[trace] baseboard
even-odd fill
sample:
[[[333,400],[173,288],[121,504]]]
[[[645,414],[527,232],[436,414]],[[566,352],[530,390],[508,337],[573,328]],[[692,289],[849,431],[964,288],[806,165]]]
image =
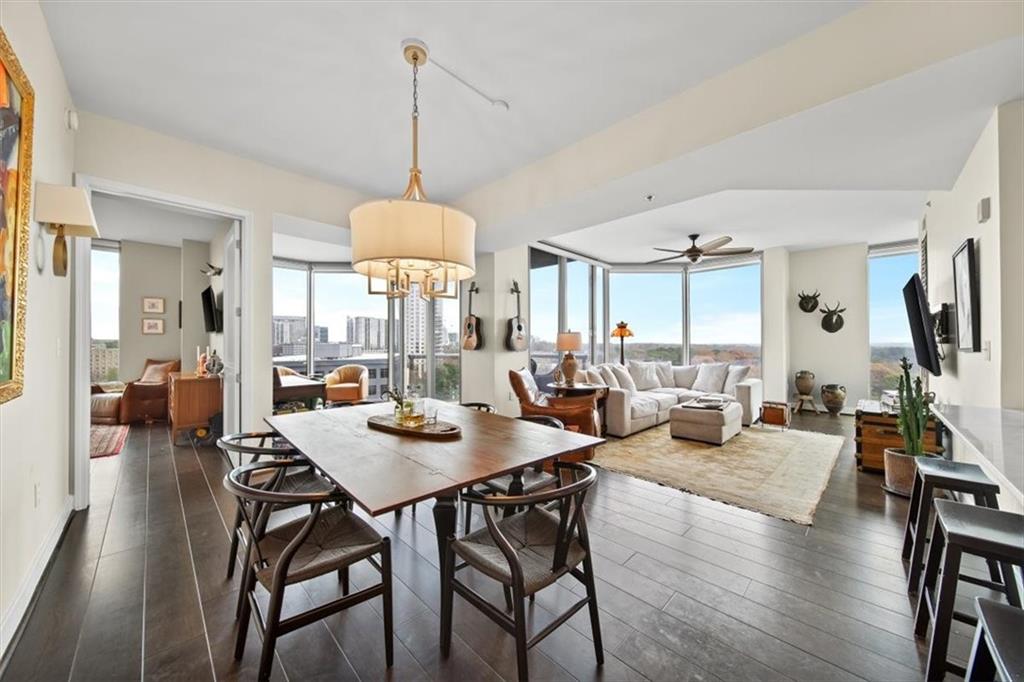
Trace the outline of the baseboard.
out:
[[[31,562],[28,573],[19,586],[14,599],[0,621],[0,661],[6,663],[9,647],[19,633],[23,621],[28,613],[61,539],[71,515],[73,507],[73,497],[69,495],[65,497],[63,506]]]

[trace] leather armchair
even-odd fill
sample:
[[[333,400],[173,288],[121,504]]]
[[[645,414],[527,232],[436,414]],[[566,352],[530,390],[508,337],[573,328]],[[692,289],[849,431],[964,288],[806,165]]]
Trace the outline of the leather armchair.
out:
[[[534,379],[527,369],[521,370],[509,370],[508,376],[512,388],[520,403],[520,408],[522,416],[550,416],[559,419],[566,425],[566,429],[593,436],[598,435],[600,431],[595,395],[556,397],[540,392]],[[579,456],[566,458],[567,460],[592,459],[595,451],[591,447]]]
[[[180,360],[162,360],[146,359],[142,377],[138,380],[127,384],[121,398],[120,407],[120,423],[124,424],[141,421],[167,420],[167,412],[169,373],[180,371]]]
[[[326,400],[334,402],[356,402],[368,399],[368,384],[369,374],[366,366],[355,364],[349,364],[337,368],[324,377],[324,382],[326,386]]]

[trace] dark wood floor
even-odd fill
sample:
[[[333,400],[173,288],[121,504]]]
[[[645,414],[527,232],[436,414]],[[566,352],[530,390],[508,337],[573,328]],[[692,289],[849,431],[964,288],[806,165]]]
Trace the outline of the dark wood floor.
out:
[[[847,439],[812,526],[807,528],[627,477],[603,472],[589,508],[606,653],[604,669],[595,666],[585,610],[530,652],[533,679],[919,680],[923,645],[915,640],[899,549],[907,503],[880,491],[878,476],[856,471],[852,453],[852,419],[810,415],[797,418],[797,428],[843,434]],[[73,517],[17,648],[8,657],[3,679],[253,679],[260,648],[253,632],[243,662],[232,660],[237,583],[224,578],[232,500],[220,484],[227,466],[214,448],[172,447],[165,427],[136,426],[120,456],[93,461],[93,504]],[[475,610],[456,598],[454,654],[447,661],[439,659],[437,556],[429,504],[420,505],[417,515],[385,516],[373,521],[393,541],[396,633],[395,679],[495,680],[515,677],[513,640]],[[385,679],[379,598],[280,639],[274,679]],[[530,610],[534,628],[541,627],[581,591],[570,578],[541,593]],[[337,578],[330,575],[290,591],[286,611],[339,595]],[[971,632],[959,623],[953,653],[963,659]],[[368,566],[351,574],[354,586],[369,584],[375,576]],[[492,582],[476,578],[478,588],[501,600]]]

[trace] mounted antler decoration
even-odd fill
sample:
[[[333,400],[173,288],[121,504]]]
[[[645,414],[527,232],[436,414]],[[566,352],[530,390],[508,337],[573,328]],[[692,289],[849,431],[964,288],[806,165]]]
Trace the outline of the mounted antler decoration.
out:
[[[822,329],[830,333],[835,333],[842,329],[844,322],[842,315],[846,310],[846,308],[840,308],[841,303],[837,301],[836,307],[831,309],[826,305],[821,311],[824,316],[821,323]]]
[[[799,298],[799,306],[802,311],[806,313],[810,313],[816,310],[818,306],[818,299],[821,293],[816,290],[814,294],[807,294],[802,291],[798,294]]]

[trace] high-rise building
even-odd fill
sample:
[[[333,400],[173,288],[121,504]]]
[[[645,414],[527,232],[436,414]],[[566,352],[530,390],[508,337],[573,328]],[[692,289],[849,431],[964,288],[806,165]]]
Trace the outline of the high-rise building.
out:
[[[366,352],[385,351],[387,347],[387,319],[361,316],[347,318],[347,339],[349,344],[360,346]]]
[[[427,313],[428,305],[426,301],[417,294],[408,296],[405,300],[405,337],[407,353],[411,355],[425,355],[426,351],[427,325]],[[442,306],[434,304],[432,312],[434,348],[440,348],[445,344],[446,336],[444,328]]]
[[[306,342],[307,329],[306,324],[306,318],[301,316],[274,316],[272,319],[272,345],[302,344]]]
[[[316,342],[327,343],[329,340],[329,328],[325,326],[314,326],[314,341]]]
[[[90,377],[92,382],[110,381],[118,379],[119,361],[119,348],[116,341],[93,341],[90,348]]]

